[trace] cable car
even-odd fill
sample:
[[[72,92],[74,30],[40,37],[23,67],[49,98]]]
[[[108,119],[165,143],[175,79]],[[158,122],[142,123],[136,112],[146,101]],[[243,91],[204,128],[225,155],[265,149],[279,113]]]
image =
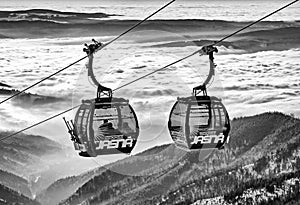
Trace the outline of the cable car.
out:
[[[225,107],[220,99],[216,97],[207,95],[206,86],[214,75],[214,69],[215,67],[213,53],[218,51],[214,46],[206,46],[201,49],[202,54],[209,55],[210,65],[210,71],[208,77],[202,85],[193,88],[193,95],[188,97],[179,97],[172,108],[169,117],[168,126],[169,132],[176,146],[188,151],[194,151],[204,149],[223,149],[225,143],[229,141],[230,123],[229,116]]]
[[[136,144],[139,133],[139,124],[135,113],[128,100],[121,98],[116,98],[112,96],[112,91],[111,89],[101,85],[96,79],[93,72],[93,55],[97,50],[101,49],[102,44],[94,40],[94,44],[88,46],[83,50],[88,54],[89,60],[87,65],[88,71],[88,75],[93,83],[98,87],[97,91],[97,95],[95,99],[86,100],[82,100],[82,103],[76,113],[74,121],[68,121],[64,120],[76,150],[80,151],[78,155],[85,157],[95,157],[99,155],[119,154],[123,153],[130,154]]]

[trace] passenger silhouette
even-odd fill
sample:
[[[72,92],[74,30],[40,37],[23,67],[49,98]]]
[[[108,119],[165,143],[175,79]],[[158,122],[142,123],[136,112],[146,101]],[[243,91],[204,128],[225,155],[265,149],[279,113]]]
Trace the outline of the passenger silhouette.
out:
[[[133,131],[133,129],[131,129],[128,123],[129,122],[124,122],[122,126],[122,131],[126,133],[132,133]]]
[[[99,128],[102,128],[110,126],[109,125],[109,123],[107,119],[104,119],[103,122],[104,123],[100,125]]]
[[[107,136],[108,135],[109,123],[107,119],[104,119],[103,122],[104,123],[100,125],[98,129],[98,133],[96,137],[97,141],[104,140],[105,140],[105,136]]]
[[[100,136],[100,139],[107,139],[108,136],[109,140],[111,136],[119,135],[123,135],[122,134],[119,130],[114,128],[113,125],[113,123],[109,122],[106,118],[104,121],[103,119],[103,124],[100,125],[98,130],[99,132],[98,137],[99,135],[98,139]]]
[[[114,128],[112,123],[110,121],[108,124],[108,134],[111,135],[122,135],[122,134],[119,130]]]

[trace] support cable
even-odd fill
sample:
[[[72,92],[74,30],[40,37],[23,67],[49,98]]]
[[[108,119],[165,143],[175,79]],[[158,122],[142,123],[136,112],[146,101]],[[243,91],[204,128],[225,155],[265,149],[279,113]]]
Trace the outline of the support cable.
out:
[[[16,93],[0,102],[0,104],[1,104],[21,94],[35,86],[48,79],[54,76],[81,61],[88,57],[91,54],[89,54],[61,69],[54,73],[46,77],[35,83],[20,91],[17,91]],[[136,24],[131,27],[116,37],[107,43],[106,43],[99,49],[102,49],[120,38],[137,27],[139,26],[150,18],[164,9],[177,0],[173,0],[168,3],[148,16],[144,19],[140,21]]]
[[[145,75],[127,83],[113,90],[114,91],[115,91],[126,86],[151,75],[157,72],[165,69],[188,58],[198,53],[202,50],[202,48],[190,54],[163,67],[153,71],[152,72]],[[299,1],[300,0],[296,0],[284,6],[269,14],[250,24],[223,38],[210,45],[211,46],[213,46],[238,33],[246,29],[268,17],[282,10]],[[14,136],[19,133],[34,127],[52,119],[57,117],[74,109],[80,106],[81,105],[77,105],[77,106],[71,108],[55,115],[44,120],[40,122],[23,129],[17,132],[11,134],[0,139],[0,142],[6,139]]]
[[[208,46],[214,46],[231,37],[252,26],[255,24],[256,24],[270,16],[282,10],[299,1],[300,0],[296,0],[276,10],[261,18],[256,21],[251,23],[244,27],[230,34]],[[161,71],[171,66],[195,55],[200,52],[200,55],[204,55],[201,53],[202,48],[198,50],[178,60],[163,67],[153,71],[152,72],[138,78],[123,85],[113,90],[114,91],[126,86],[151,75],[159,71]]]
[[[6,139],[14,136],[22,132],[32,128],[48,121],[59,116],[68,112],[79,107],[81,105],[76,105],[78,106],[75,106],[69,109],[64,111],[52,116],[37,123],[23,129],[13,133],[4,137],[0,139],[0,142]]]

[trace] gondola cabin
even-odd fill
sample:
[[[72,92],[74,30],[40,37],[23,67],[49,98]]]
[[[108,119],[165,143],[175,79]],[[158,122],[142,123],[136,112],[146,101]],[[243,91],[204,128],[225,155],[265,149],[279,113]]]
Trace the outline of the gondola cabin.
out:
[[[73,141],[75,149],[79,151],[79,156],[90,157],[94,157],[99,155],[122,154],[120,153],[130,154],[136,144],[139,133],[139,127],[136,115],[128,100],[121,98],[116,98],[112,96],[112,91],[111,89],[101,85],[96,78],[93,71],[93,54],[102,48],[103,44],[94,40],[93,39],[93,44],[87,45],[84,51],[88,56],[89,60],[87,64],[88,76],[93,84],[98,87],[96,98],[91,100],[83,100],[75,116],[74,121],[69,122],[64,119],[66,125],[71,136],[71,140]]]
[[[229,117],[227,112],[225,108],[220,99],[215,97],[203,96],[190,96],[192,97],[179,98],[172,108],[169,118],[168,127],[171,136],[174,142],[177,146],[186,150],[213,149],[219,149],[223,148],[224,144],[228,139],[230,128]]]
[[[223,149],[225,143],[229,141],[230,123],[229,117],[226,109],[219,98],[212,96],[208,96],[207,93],[206,87],[210,82],[215,73],[215,67],[213,53],[218,51],[216,47],[210,46],[204,46],[200,51],[200,55],[209,55],[210,68],[209,73],[204,83],[193,88],[193,95],[189,97],[179,97],[172,108],[169,117],[168,126],[169,132],[176,146],[189,151],[205,149]]]
[[[92,156],[123,153],[130,154],[136,143],[139,132],[139,128],[136,116],[128,101],[122,98],[112,98],[112,102],[96,102],[92,100],[87,100],[83,101],[75,116],[74,125],[74,133],[77,139],[74,142],[75,150],[79,150],[81,156],[87,155]]]
[[[94,157],[100,155],[119,154],[123,153],[130,154],[136,144],[139,133],[139,127],[136,115],[133,109],[128,102],[129,101],[122,98],[112,98],[110,102],[106,102],[101,99],[103,101],[98,102],[94,100],[83,100],[82,103],[77,111],[73,125],[73,141],[75,149],[76,150],[80,151],[79,156]]]

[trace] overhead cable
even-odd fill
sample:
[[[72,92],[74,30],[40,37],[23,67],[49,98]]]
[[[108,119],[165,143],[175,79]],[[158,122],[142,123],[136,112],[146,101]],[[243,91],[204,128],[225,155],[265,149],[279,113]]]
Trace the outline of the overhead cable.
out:
[[[48,76],[31,85],[20,91],[17,91],[16,93],[9,97],[1,101],[0,104],[1,104],[19,95],[32,88],[46,80],[54,76],[81,61],[88,57],[91,54],[89,54],[72,63],[67,66]],[[177,0],[173,0],[171,1],[165,5],[148,16],[144,19],[140,21],[136,24],[131,27],[107,43],[103,44],[104,45],[100,48],[102,49],[120,38],[140,25],[146,21],[150,18],[164,9]]]
[[[193,56],[198,53],[202,50],[202,48],[192,53],[161,68],[155,70],[145,75],[140,77],[121,86],[113,90],[114,91],[129,85],[133,83],[151,75],[159,71],[166,69],[171,66],[184,60]],[[300,0],[296,0],[280,8],[273,12],[246,26],[227,36],[212,44],[210,45],[212,46],[216,45],[221,42],[228,38],[233,36],[242,31],[246,29],[268,17],[282,10],[299,1]],[[19,133],[34,127],[52,119],[59,116],[76,108],[80,106],[81,105],[77,105],[77,106],[71,108],[55,115],[44,120],[40,122],[23,129],[17,132],[11,134],[7,136],[0,139],[0,141],[14,136]]]

